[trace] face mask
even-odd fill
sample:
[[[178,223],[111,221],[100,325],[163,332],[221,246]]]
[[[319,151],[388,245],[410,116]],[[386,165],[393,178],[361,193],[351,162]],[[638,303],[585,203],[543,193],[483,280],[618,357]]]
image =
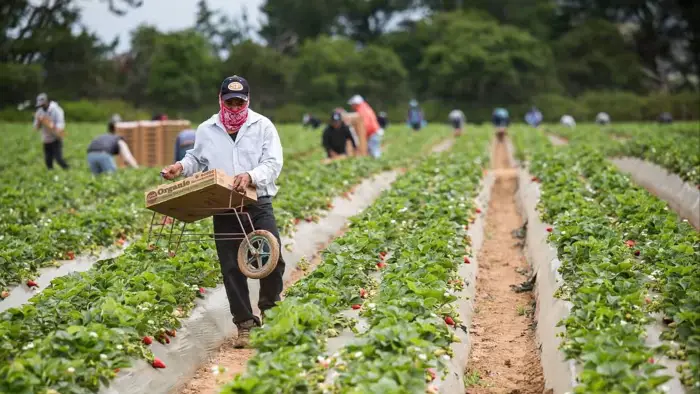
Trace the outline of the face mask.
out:
[[[220,110],[219,115],[220,119],[227,131],[237,132],[247,120],[248,114],[249,101],[246,101],[243,106],[235,110],[227,107],[219,95]]]

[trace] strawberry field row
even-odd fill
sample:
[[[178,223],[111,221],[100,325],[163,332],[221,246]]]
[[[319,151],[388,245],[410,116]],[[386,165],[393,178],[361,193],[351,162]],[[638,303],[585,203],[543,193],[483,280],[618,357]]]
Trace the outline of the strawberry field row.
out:
[[[173,259],[157,249],[150,251],[142,241],[127,248],[123,256],[98,262],[91,270],[58,278],[47,288],[22,307],[9,309],[0,316],[0,359],[7,361],[0,366],[0,392],[39,392],[47,388],[55,389],[63,394],[96,391],[101,383],[106,383],[134,357],[154,357],[140,339],[148,337],[167,343],[171,334],[194,306],[194,299],[208,288],[220,283],[219,267],[212,245],[189,243]],[[433,133],[405,133],[400,138],[403,143],[380,161],[364,159],[342,161],[325,166],[313,162],[288,173],[287,180],[295,180],[286,188],[298,190],[308,189],[304,182],[311,178],[314,170],[324,176],[328,184],[315,190],[326,199],[366,174],[377,171],[391,164],[409,164],[423,153],[430,142],[438,140],[445,133],[438,129]],[[191,228],[196,232],[211,231],[210,221],[204,221]],[[292,190],[277,196],[275,204],[284,206],[287,196],[298,196]],[[311,195],[309,201],[316,201]]]
[[[523,131],[514,135],[520,157],[529,160],[529,170],[541,184],[542,193],[539,207],[543,221],[554,225],[549,240],[557,249],[562,265],[559,270],[565,282],[558,294],[572,303],[571,315],[560,323],[565,327],[562,349],[568,358],[578,360],[583,367],[577,392],[584,393],[632,392],[639,393],[660,393],[671,376],[657,361],[664,356],[681,360],[678,370],[682,383],[696,392],[699,388],[700,364],[700,266],[696,263],[700,258],[700,238],[696,231],[667,208],[666,204],[634,185],[629,178],[616,170],[598,150],[581,142],[558,148],[552,147],[544,135],[534,131]],[[666,343],[659,348],[651,348],[645,343],[648,325],[654,323],[657,311],[661,313],[666,326],[662,336]]]
[[[11,187],[9,183],[3,187],[3,200],[9,202],[0,214],[0,280],[0,290],[33,277],[41,267],[53,264],[58,259],[71,259],[78,253],[92,250],[118,242],[124,237],[141,234],[150,215],[143,207],[143,191],[159,182],[157,170],[146,169],[122,171],[112,176],[95,178],[85,169],[47,175],[42,168],[34,168],[24,186]],[[282,233],[289,233],[300,219],[313,220],[318,212],[328,209],[331,197],[341,194],[365,177],[382,170],[407,163],[426,152],[426,148],[447,135],[446,128],[438,127],[423,133],[398,132],[389,139],[394,142],[382,160],[363,159],[325,165],[320,162],[320,153],[294,161],[294,152],[302,150],[300,140],[305,140],[304,144],[317,144],[316,140],[296,137],[290,144],[293,148],[285,155],[287,162],[279,180],[280,194],[276,200],[277,216]],[[84,149],[92,135],[85,133],[80,141]],[[55,189],[63,190],[66,194],[56,194]],[[281,136],[290,135],[282,131]],[[286,141],[292,137],[282,137]]]
[[[392,188],[362,214],[353,220],[349,231],[325,250],[322,264],[311,274],[290,288],[284,301],[267,313],[265,326],[253,333],[252,342],[258,353],[248,363],[246,374],[238,377],[223,391],[231,393],[274,392],[410,392],[423,393],[432,381],[445,372],[451,352],[450,344],[456,340],[454,335],[456,312],[452,304],[457,298],[453,293],[465,286],[457,272],[469,244],[464,226],[475,210],[473,202],[487,157],[485,153],[488,133],[476,132],[457,141],[450,154],[434,155],[396,180]],[[328,354],[326,342],[348,327],[356,331],[356,321],[343,313],[351,308],[360,310],[360,317],[366,320],[368,327],[357,333],[357,340],[347,344],[336,354]]]
[[[558,134],[569,138],[571,143],[581,143],[594,147],[597,151],[610,156],[628,156],[640,158],[657,164],[678,175],[687,182],[700,186],[700,126],[695,122],[675,125],[671,127],[664,125],[623,124],[603,127],[595,125],[583,125],[573,129],[562,127],[557,127],[552,130]]]

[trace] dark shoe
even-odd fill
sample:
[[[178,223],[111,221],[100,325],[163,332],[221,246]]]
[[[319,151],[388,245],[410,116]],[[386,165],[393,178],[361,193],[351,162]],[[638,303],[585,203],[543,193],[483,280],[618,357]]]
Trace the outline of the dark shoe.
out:
[[[258,325],[255,319],[251,319],[244,322],[238,323],[236,325],[238,330],[238,334],[237,338],[234,343],[234,348],[240,349],[249,347],[250,337],[250,330]]]

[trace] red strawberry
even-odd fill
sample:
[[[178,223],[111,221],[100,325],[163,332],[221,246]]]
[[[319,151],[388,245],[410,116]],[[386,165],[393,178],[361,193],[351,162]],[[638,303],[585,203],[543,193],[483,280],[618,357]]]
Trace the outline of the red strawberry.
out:
[[[146,345],[151,345],[153,341],[151,337],[147,336],[144,336],[142,340],[142,342]]]
[[[648,360],[649,363],[654,364],[655,362],[654,358],[652,357],[651,356]]]
[[[536,182],[538,181],[538,178],[535,176],[534,175],[531,179],[531,181]]]
[[[445,323],[451,326],[454,326],[455,324],[454,320],[450,316],[446,316],[444,319]]]
[[[432,381],[436,379],[437,378],[437,374],[434,368],[428,368],[426,371],[430,377],[430,381]]]
[[[640,254],[640,250],[635,250],[634,253],[635,256],[639,256]]]
[[[69,259],[67,260],[73,260],[75,259],[75,255],[73,251],[69,251],[66,253],[66,257]]]
[[[123,238],[118,238],[116,241],[116,242],[119,246],[123,246],[125,244],[126,240]]]
[[[172,251],[168,253],[169,257],[173,258],[176,255],[175,252]]]
[[[551,233],[553,230],[553,228],[552,227],[548,227],[547,226],[546,231]]]
[[[466,264],[470,264],[470,258],[469,260],[468,256],[464,256],[464,263]]]
[[[361,308],[361,305],[359,304],[354,304],[351,306],[353,310],[357,310]]]
[[[114,371],[114,373],[119,373],[120,372],[120,368],[115,368]]]
[[[153,361],[152,364],[153,368],[161,369],[166,368],[166,365],[160,359],[156,357]]]
[[[651,299],[648,297],[645,298],[645,303],[648,304],[652,303],[651,302]]]
[[[480,214],[482,212],[480,208],[476,208],[475,212],[478,214]]]
[[[295,218],[294,220],[294,224],[296,225],[300,223],[300,219],[299,218]]]
[[[172,330],[165,330],[165,332],[168,336],[172,337],[176,337],[176,330],[174,329],[170,329]]]
[[[6,290],[3,290],[1,294],[0,292],[0,298],[4,299],[9,297],[10,296],[10,292]]]
[[[28,280],[26,283],[27,286],[31,288],[36,287],[38,287],[38,284],[33,280]]]
[[[333,204],[329,202],[327,205],[328,210],[329,209],[333,209],[334,207],[334,205]]]
[[[625,243],[627,246],[631,248],[635,246],[636,244],[637,243],[633,240],[627,240]]]
[[[379,253],[381,258],[384,259],[387,254],[387,252],[383,251]]]
[[[163,338],[166,344],[170,344],[170,338],[166,336],[163,337]]]
[[[362,298],[366,298],[367,296],[367,291],[363,288],[361,288],[360,291],[360,297]]]
[[[311,222],[313,221],[313,217],[309,216],[305,218],[306,222]]]
[[[156,248],[154,244],[149,244],[147,248],[148,251],[152,251],[156,249],[154,248]]]
[[[205,294],[206,291],[205,288],[201,287],[199,289],[199,293],[201,294]]]
[[[376,264],[377,267],[381,269],[385,268],[386,267],[386,263],[382,262],[380,262]]]

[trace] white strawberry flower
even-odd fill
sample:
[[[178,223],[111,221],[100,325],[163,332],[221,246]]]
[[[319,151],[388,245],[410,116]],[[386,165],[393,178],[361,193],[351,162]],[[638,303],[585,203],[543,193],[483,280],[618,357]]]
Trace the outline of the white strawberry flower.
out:
[[[75,368],[73,367],[69,367],[67,370],[67,371],[69,374],[73,374],[75,372]]]
[[[363,353],[360,351],[356,351],[358,352],[355,352],[353,356],[356,358],[358,358],[362,357]]]
[[[123,350],[123,345],[119,344],[116,346],[117,351],[118,350]]]
[[[99,335],[95,332],[89,332],[89,336],[93,338],[97,338],[98,336]]]
[[[427,360],[427,355],[425,354],[419,354],[418,357],[420,360],[425,361]]]
[[[100,354],[100,359],[103,360],[107,360],[108,356],[104,354]]]

